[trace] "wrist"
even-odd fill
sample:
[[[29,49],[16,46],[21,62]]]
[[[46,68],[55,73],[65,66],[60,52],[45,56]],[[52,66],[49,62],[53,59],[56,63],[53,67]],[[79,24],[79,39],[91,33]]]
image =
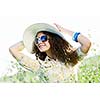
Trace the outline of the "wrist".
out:
[[[74,32],[72,38],[73,41],[78,42],[78,37],[80,34],[80,32]]]

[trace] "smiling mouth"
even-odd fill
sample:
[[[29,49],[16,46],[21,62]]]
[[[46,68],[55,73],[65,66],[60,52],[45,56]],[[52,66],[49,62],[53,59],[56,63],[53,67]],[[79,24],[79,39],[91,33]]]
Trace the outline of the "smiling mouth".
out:
[[[39,45],[38,47],[40,48],[45,46],[47,45]]]

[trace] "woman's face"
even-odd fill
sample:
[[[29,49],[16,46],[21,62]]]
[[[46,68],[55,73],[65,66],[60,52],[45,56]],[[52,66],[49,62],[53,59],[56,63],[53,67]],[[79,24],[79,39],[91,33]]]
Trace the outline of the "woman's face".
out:
[[[41,52],[45,52],[49,50],[50,50],[50,44],[48,38],[49,37],[42,32],[39,32],[37,35],[36,40],[35,38],[35,43],[38,48],[40,51]]]

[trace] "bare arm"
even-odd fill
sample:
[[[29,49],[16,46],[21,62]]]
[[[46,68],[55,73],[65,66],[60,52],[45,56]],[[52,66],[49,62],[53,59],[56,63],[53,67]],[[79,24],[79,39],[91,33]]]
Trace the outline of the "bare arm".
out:
[[[10,47],[9,50],[12,55],[20,64],[26,68],[34,70],[37,70],[39,66],[39,65],[38,61],[32,59],[21,52],[25,47],[24,46],[23,42],[21,41],[17,43]]]
[[[24,45],[22,41],[19,42],[13,45],[9,48],[9,50],[13,57],[17,60],[21,60],[21,59],[23,55],[21,52],[24,48]]]
[[[88,52],[91,45],[91,44],[90,40],[86,37],[84,35],[80,34],[78,37],[78,41],[81,45],[81,47],[80,48],[83,53],[87,53]],[[71,36],[73,36],[73,34],[74,32],[64,28],[57,24],[55,24],[59,31],[65,34],[67,34]]]

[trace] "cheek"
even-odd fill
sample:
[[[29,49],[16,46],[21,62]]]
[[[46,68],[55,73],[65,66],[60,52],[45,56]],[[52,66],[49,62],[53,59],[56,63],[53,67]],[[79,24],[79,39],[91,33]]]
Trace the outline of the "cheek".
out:
[[[50,49],[50,44],[45,44],[44,46],[40,46],[40,47],[37,45],[36,45],[39,50],[42,51],[48,51],[46,50]]]
[[[44,44],[46,45],[44,46],[39,48],[38,46],[38,48],[41,52],[45,52],[49,50],[50,48],[50,44],[48,42]]]
[[[49,48],[47,49],[50,49],[50,44],[47,40],[47,45],[45,45]]]

